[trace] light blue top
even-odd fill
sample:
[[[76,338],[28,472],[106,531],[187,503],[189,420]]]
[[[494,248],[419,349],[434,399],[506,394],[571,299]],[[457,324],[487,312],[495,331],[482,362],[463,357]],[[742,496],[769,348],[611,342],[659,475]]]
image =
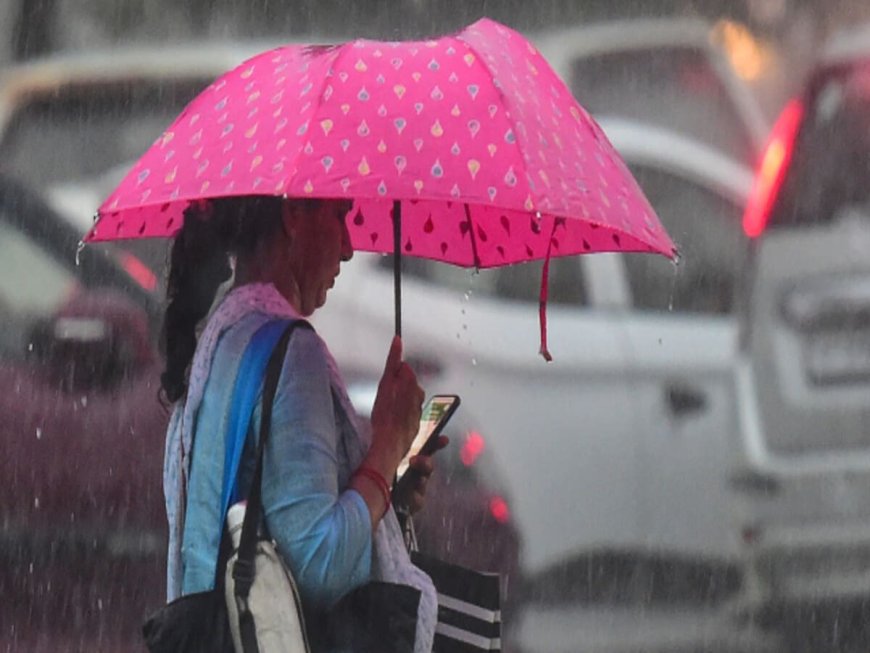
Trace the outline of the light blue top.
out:
[[[372,573],[372,537],[370,513],[362,497],[354,490],[346,489],[352,471],[347,444],[359,442],[353,425],[338,401],[334,403],[326,346],[315,332],[296,328],[289,343],[273,407],[272,428],[264,456],[262,497],[266,527],[295,578],[304,604],[316,607],[329,607],[344,594],[370,580]],[[195,426],[182,549],[183,595],[212,588],[219,545],[220,510],[226,437],[234,384],[243,354],[254,333],[274,316],[254,311],[225,331],[218,341]],[[240,490],[247,496],[254,465],[254,454],[261,414],[261,386],[240,470]]]

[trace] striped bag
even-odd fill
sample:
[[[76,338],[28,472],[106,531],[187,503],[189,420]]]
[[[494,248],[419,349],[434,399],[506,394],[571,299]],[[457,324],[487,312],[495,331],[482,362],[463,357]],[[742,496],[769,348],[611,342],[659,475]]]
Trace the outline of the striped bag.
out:
[[[433,653],[479,653],[483,651],[501,651],[500,583],[498,574],[478,572],[413,551],[411,555],[413,563],[428,574],[432,579],[438,593],[438,618],[433,649]]]

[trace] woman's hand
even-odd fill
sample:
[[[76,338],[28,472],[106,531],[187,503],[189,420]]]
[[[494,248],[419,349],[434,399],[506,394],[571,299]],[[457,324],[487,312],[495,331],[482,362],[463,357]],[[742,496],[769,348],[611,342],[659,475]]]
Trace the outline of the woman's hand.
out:
[[[359,491],[369,507],[374,528],[386,509],[390,486],[399,463],[407,452],[419,428],[424,396],[424,392],[417,382],[415,373],[402,359],[402,343],[400,337],[395,337],[392,342],[374,404],[371,417],[372,431],[372,444],[362,466],[378,473],[374,478],[355,475],[350,485]]]
[[[411,458],[409,462],[409,468],[405,475],[397,486],[393,494],[393,499],[396,504],[407,508],[410,513],[414,514],[422,509],[424,505],[428,481],[435,469],[434,458],[430,455],[418,455]],[[443,448],[450,442],[446,436],[440,436],[433,454]]]

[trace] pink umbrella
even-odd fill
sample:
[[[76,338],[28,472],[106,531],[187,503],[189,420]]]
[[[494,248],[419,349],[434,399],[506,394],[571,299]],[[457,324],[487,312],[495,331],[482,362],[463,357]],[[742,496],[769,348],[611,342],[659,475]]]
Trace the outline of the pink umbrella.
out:
[[[676,249],[628,170],[599,127],[574,98],[534,46],[515,31],[484,18],[455,35],[427,41],[389,42],[359,40],[336,46],[287,46],[260,54],[219,78],[196,98],[136,164],[102,206],[86,241],[172,236],[181,228],[184,208],[193,200],[242,195],[275,194],[288,197],[353,198],[356,202],[349,221],[354,248],[362,251],[397,252],[397,332],[400,328],[398,258],[403,253],[465,266],[483,268],[557,256],[606,251],[652,252],[674,257]],[[542,282],[542,353],[546,353],[544,312],[547,263]]]

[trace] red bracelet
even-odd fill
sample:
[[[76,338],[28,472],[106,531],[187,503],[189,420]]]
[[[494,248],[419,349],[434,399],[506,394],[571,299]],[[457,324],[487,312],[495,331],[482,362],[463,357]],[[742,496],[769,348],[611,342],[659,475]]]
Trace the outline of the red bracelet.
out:
[[[387,481],[382,474],[373,468],[365,464],[361,464],[354,473],[353,476],[364,476],[372,480],[381,492],[385,501],[386,505],[385,511],[388,510],[391,504],[391,495]]]

